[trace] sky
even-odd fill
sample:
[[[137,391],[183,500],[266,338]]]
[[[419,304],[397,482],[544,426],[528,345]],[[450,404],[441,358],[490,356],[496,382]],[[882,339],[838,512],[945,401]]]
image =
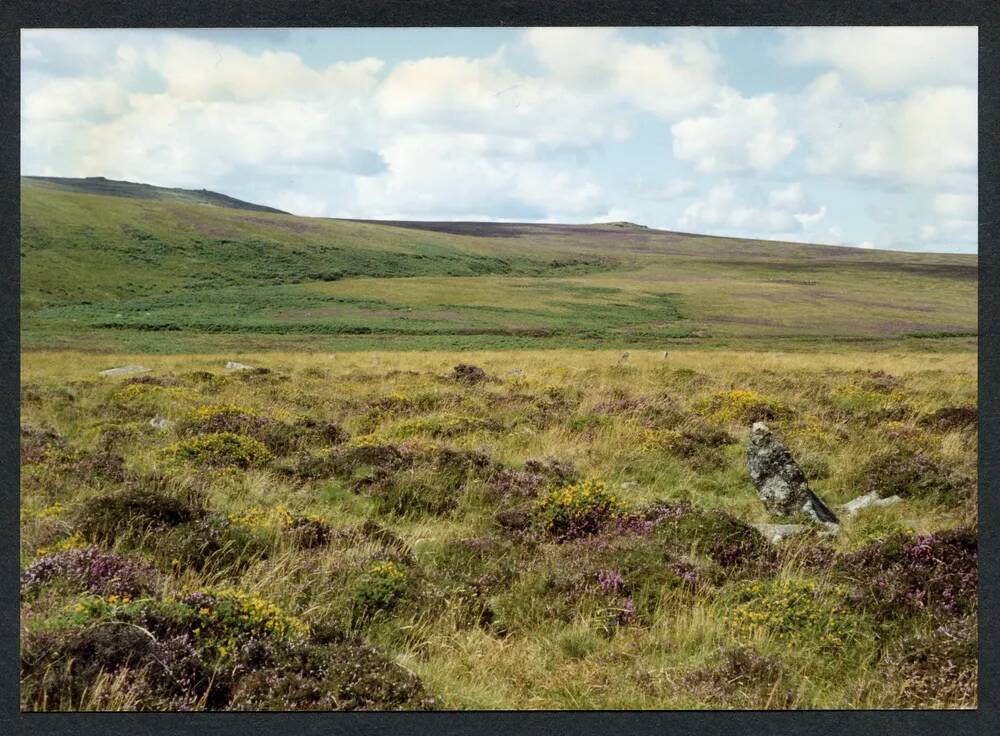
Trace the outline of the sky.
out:
[[[101,176],[173,187],[207,189],[307,216],[432,220],[493,220],[580,223],[625,220],[665,230],[911,251],[977,252],[978,36],[976,28],[833,27],[829,28],[639,28],[22,30],[21,167],[22,175]]]

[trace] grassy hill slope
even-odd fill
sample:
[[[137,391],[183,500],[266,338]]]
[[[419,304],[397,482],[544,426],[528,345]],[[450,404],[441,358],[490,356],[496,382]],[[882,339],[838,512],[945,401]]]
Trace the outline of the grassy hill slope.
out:
[[[328,349],[384,348],[651,347],[673,342],[733,346],[760,341],[805,344],[835,340],[874,341],[941,338],[973,348],[976,329],[977,260],[975,256],[904,253],[712,237],[652,230],[619,223],[603,225],[545,225],[518,223],[411,223],[308,218],[149,193],[179,191],[91,180],[42,181],[22,179],[22,343],[28,348],[61,347],[147,351],[230,350],[235,346]]]
[[[205,204],[235,209],[285,214],[282,210],[236,199],[227,195],[205,190],[189,190],[178,188],[160,187],[148,184],[108,179],[103,177],[71,178],[30,176],[22,178],[36,185],[73,192],[160,201],[169,201],[192,204]]]

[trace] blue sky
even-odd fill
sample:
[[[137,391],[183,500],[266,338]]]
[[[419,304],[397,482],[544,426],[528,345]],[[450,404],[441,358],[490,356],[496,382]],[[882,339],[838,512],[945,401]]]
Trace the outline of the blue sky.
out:
[[[492,29],[23,30],[22,35],[22,174],[107,177],[162,185],[209,189],[305,215],[400,219],[487,219],[574,222],[628,220],[664,229],[746,237],[920,251],[977,252],[977,31],[973,28],[670,29],[666,28]]]

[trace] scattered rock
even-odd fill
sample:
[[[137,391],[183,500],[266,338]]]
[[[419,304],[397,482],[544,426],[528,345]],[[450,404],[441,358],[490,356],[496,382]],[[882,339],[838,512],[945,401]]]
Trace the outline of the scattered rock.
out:
[[[150,426],[155,429],[168,429],[174,426],[175,422],[160,416],[161,415],[155,415],[149,422]]]
[[[766,538],[773,543],[778,543],[784,539],[804,533],[809,528],[805,525],[801,524],[779,524],[761,523],[751,525],[756,529]]]
[[[147,372],[151,370],[150,368],[135,364],[131,364],[129,365],[123,366],[100,371],[98,375],[108,377],[123,375],[127,375]]]
[[[639,483],[635,481],[624,481],[620,484],[621,490],[629,490],[634,489],[639,487]]]
[[[225,367],[230,370],[242,371],[243,370],[254,370],[254,367],[249,365],[234,361],[227,361]]]
[[[862,509],[872,506],[882,507],[891,505],[902,500],[900,496],[894,495],[884,498],[880,498],[877,492],[873,491],[856,498],[840,507],[851,516]]]
[[[769,513],[784,516],[803,511],[819,522],[830,523],[839,523],[837,517],[809,488],[805,475],[787,448],[771,431],[764,422],[756,422],[752,428],[747,450],[747,470],[762,502]]]
[[[453,367],[452,371],[447,377],[454,380],[466,383],[478,383],[492,380],[483,369],[477,366],[466,364],[459,364]]]

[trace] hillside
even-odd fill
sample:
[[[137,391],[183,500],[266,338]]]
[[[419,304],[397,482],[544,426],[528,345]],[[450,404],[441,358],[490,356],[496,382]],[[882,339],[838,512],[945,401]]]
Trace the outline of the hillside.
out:
[[[206,190],[191,190],[176,188],[159,187],[147,184],[107,179],[102,177],[73,178],[29,176],[22,179],[41,185],[72,192],[160,201],[168,201],[191,204],[204,204],[235,209],[286,214],[281,210],[236,199],[226,195]]]
[[[22,178],[22,342],[28,348],[63,347],[148,351],[225,350],[235,345],[292,349],[582,347],[655,347],[670,343],[733,346],[761,340],[807,345],[832,340],[862,342],[949,340],[949,346],[974,347],[978,266],[976,256],[906,253],[725,238],[652,230],[621,222],[602,225],[550,225],[519,223],[387,222],[296,217],[211,193],[170,190],[105,180],[45,180]]]

